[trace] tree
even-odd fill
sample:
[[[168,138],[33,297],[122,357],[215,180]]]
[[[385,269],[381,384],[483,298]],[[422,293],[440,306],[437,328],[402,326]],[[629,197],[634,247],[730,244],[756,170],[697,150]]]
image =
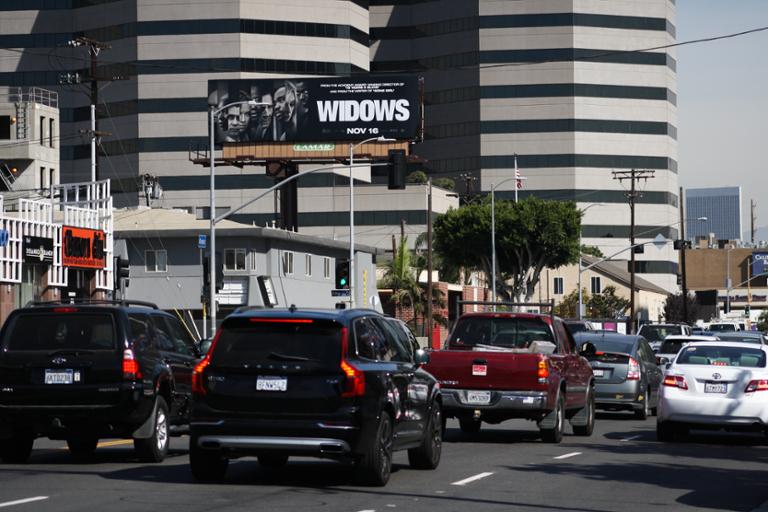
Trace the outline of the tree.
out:
[[[564,297],[562,301],[555,307],[555,314],[563,318],[578,318],[578,290],[576,289]],[[585,304],[588,302],[589,298],[586,288],[582,288],[582,303]]]
[[[426,173],[419,170],[420,171],[415,171],[409,174],[406,179],[407,183],[416,184],[425,184],[429,181]]]
[[[606,286],[601,293],[592,295],[586,303],[587,312],[587,316],[591,318],[596,318],[617,319],[623,317],[630,304],[629,300],[616,296],[616,288],[612,286]]]
[[[763,331],[763,332],[768,331],[768,309],[762,311],[757,321],[758,330]]]
[[[582,254],[590,255],[598,258],[602,258],[605,256],[599,248],[595,246],[591,246],[581,245],[581,250]]]
[[[526,300],[530,300],[544,268],[555,268],[578,261],[581,213],[573,202],[551,201],[530,197],[514,203],[502,199],[496,203],[497,292],[510,299],[524,295]],[[490,205],[487,201],[481,204],[470,204],[450,210],[436,219],[434,227],[435,237],[435,249],[445,259],[458,266],[486,271],[486,275],[491,276],[491,238]]]
[[[695,295],[689,294],[687,298],[687,319],[684,318],[683,311],[683,296],[681,292],[680,294],[669,294],[666,299],[664,307],[664,320],[670,322],[683,322],[688,323],[693,319],[698,319],[703,317],[702,309]]]
[[[440,188],[451,191],[455,190],[455,180],[448,178],[438,178],[433,181],[433,185]]]

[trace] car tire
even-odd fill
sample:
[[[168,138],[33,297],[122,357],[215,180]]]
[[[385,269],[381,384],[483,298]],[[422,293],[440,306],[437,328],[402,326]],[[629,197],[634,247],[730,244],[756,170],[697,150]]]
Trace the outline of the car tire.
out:
[[[200,448],[198,444],[198,437],[195,435],[190,436],[189,455],[190,468],[193,476],[196,480],[203,482],[212,482],[221,481],[225,476],[228,466],[229,460],[223,457],[219,451]]]
[[[656,430],[656,435],[657,441],[662,442],[671,442],[675,441],[676,430],[674,425],[668,422],[657,421]]]
[[[551,443],[556,444],[562,442],[563,435],[565,416],[564,400],[562,394],[559,393],[555,409],[551,414],[555,414],[554,428],[540,428],[540,432],[542,439],[545,443]]]
[[[0,460],[5,463],[16,464],[21,464],[27,462],[31,454],[34,442],[34,436],[31,431],[15,431],[11,438],[4,439],[0,439]]]
[[[134,439],[134,447],[140,462],[158,463],[163,461],[168,453],[169,441],[169,415],[167,403],[162,396],[157,396],[155,406],[155,420],[152,434],[149,438],[143,439]]]
[[[359,460],[357,464],[361,482],[367,485],[380,487],[386,485],[390,477],[391,473],[393,449],[393,422],[391,416],[386,412],[383,411],[376,430],[376,437]]]
[[[636,409],[634,412],[635,419],[641,420],[645,420],[651,415],[650,404],[650,392],[646,389],[641,409]]]
[[[263,454],[257,456],[259,464],[267,468],[273,469],[277,469],[286,465],[290,456],[282,454]]]
[[[442,413],[440,403],[434,403],[432,409],[421,444],[418,448],[408,449],[408,458],[410,466],[415,469],[432,470],[437,468],[440,462],[442,445]]]
[[[461,431],[466,434],[476,434],[480,432],[482,424],[481,420],[477,419],[469,418],[459,418],[459,423]]]
[[[584,425],[573,425],[573,431],[576,436],[591,436],[594,430],[595,418],[595,403],[594,388],[591,388],[584,408],[587,416],[587,423]]]
[[[93,458],[99,439],[95,436],[82,436],[80,437],[73,437],[66,440],[68,448],[75,460],[82,461]]]

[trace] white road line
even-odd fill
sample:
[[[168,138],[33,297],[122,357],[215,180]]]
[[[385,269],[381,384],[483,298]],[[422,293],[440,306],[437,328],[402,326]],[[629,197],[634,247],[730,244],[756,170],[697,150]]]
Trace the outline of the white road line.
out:
[[[455,482],[450,485],[462,486],[475,481],[485,478],[494,474],[493,472],[485,472],[478,474],[456,482]]]
[[[565,459],[577,456],[582,454],[582,452],[574,452],[566,454],[560,456],[554,457],[554,459],[559,460]]]
[[[39,496],[14,501],[8,502],[0,503],[0,508],[4,507],[8,507],[32,502],[45,500],[49,498],[46,496]]]
[[[641,435],[637,435],[631,437],[622,439],[619,441],[624,442],[632,441],[638,439],[642,437]]]

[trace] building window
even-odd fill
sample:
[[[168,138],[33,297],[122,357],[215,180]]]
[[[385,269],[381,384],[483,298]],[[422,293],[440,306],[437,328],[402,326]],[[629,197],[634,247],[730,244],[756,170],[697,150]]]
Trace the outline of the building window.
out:
[[[48,187],[53,187],[56,183],[55,173],[55,169],[51,168],[49,170],[49,178]]]
[[[602,279],[598,276],[595,276],[591,277],[591,293],[594,294],[598,294],[602,293],[601,280]]]
[[[562,277],[554,277],[553,284],[554,294],[557,295],[562,295],[564,292],[564,278]]]
[[[46,126],[45,119],[47,119],[43,116],[40,116],[39,131],[39,142],[41,146],[44,146],[45,140],[45,124]]]
[[[257,270],[257,253],[256,251],[252,251],[250,252],[251,264],[250,268],[253,272]]]
[[[50,118],[49,123],[48,137],[49,139],[49,146],[54,149],[54,142],[55,124],[55,120]]]
[[[330,279],[331,273],[331,262],[330,258],[324,256],[323,261],[323,277],[326,279]]]
[[[305,275],[309,277],[313,276],[312,275],[312,255],[310,254],[306,254],[305,257]]]
[[[294,256],[293,252],[283,252],[282,258],[283,274],[287,276],[288,275],[293,275],[294,271]]]
[[[145,252],[145,272],[167,272],[167,250],[150,250]]]
[[[245,257],[246,253],[245,249],[238,248],[236,249],[224,249],[224,270],[231,271],[239,271],[246,270]]]
[[[46,168],[41,166],[39,176],[40,180],[40,184],[39,188],[42,190],[46,189],[46,185],[45,183],[47,174],[46,169]]]

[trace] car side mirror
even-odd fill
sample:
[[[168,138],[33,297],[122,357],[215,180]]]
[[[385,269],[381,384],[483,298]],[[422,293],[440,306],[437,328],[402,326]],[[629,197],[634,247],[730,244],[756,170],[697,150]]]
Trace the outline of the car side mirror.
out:
[[[211,338],[208,338],[201,340],[198,345],[198,348],[201,356],[205,356],[208,352],[211,346],[212,342]]]
[[[590,342],[585,342],[580,345],[579,351],[579,355],[586,357],[590,357],[595,355],[597,350],[594,344]]]
[[[656,363],[658,366],[665,365],[669,365],[670,363],[669,359],[665,357],[661,357],[657,356],[656,359]]]
[[[417,366],[420,366],[428,364],[430,360],[430,356],[428,352],[423,349],[418,349],[415,353],[414,361]]]

